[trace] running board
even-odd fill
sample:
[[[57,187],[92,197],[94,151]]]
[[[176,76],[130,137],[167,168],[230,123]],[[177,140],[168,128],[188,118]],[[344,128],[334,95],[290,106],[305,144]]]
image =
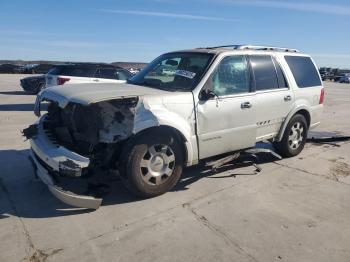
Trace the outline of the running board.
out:
[[[283,158],[280,155],[273,151],[269,149],[263,148],[252,148],[237,152],[236,152],[231,155],[215,160],[208,162],[204,165],[210,167],[215,170],[225,165],[226,164],[236,160],[242,155],[250,157],[254,158],[253,159],[253,161],[248,161],[256,168],[256,172],[259,172],[263,169],[255,162],[258,162],[258,158],[257,154],[264,153],[270,154],[274,156],[276,158],[280,160]]]

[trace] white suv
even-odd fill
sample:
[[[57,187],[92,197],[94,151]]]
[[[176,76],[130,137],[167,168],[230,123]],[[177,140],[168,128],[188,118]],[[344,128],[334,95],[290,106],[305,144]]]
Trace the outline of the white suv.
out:
[[[39,94],[36,102],[35,113],[40,116],[40,105],[42,101],[50,101],[48,113],[42,116],[36,124],[23,131],[31,143],[32,161],[39,177],[46,183],[54,194],[63,201],[74,206],[97,208],[101,203],[102,199],[74,194],[63,190],[59,184],[61,176],[82,177],[99,167],[118,170],[128,188],[133,192],[143,197],[152,197],[166,192],[175,186],[181,176],[183,168],[225,153],[235,152],[254,147],[259,141],[271,141],[282,156],[289,157],[299,154],[303,149],[309,129],[314,127],[320,123],[323,106],[324,93],[320,76],[311,57],[292,49],[243,45],[193,49],[168,53],[160,56],[125,84],[102,84],[96,89],[96,84],[68,85],[48,89]],[[163,68],[173,71],[173,75],[165,74]]]
[[[57,65],[49,71],[46,75],[46,83],[45,88],[53,86],[61,85],[66,84],[76,84],[97,82],[98,83],[125,83],[127,79],[133,75],[130,72],[122,68],[107,64],[83,63],[75,63],[73,64],[67,64]]]

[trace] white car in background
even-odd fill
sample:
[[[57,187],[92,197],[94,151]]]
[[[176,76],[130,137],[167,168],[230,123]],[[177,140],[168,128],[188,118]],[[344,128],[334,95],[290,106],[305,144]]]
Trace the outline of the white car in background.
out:
[[[120,67],[116,67],[112,65],[108,64],[79,63],[72,64],[66,64],[58,65],[51,69],[46,75],[46,81],[45,88],[52,86],[62,85],[67,83],[71,84],[88,83],[125,83],[132,75],[130,72]]]

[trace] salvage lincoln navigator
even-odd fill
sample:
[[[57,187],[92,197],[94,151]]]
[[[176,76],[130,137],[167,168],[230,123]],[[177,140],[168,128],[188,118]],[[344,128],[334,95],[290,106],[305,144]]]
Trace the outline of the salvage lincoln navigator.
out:
[[[127,187],[136,194],[143,197],[157,196],[173,188],[179,180],[183,167],[194,165],[207,158],[254,147],[258,141],[271,141],[282,156],[287,157],[298,155],[303,150],[308,130],[320,123],[323,105],[324,93],[320,76],[312,59],[296,50],[276,47],[232,45],[228,46],[204,48],[167,53],[157,58],[140,72],[125,83],[120,84],[96,83],[56,86],[42,91],[36,99],[35,114],[40,117],[40,108],[43,101],[48,102],[48,111],[39,118],[38,122],[23,131],[31,144],[31,158],[38,176],[49,188],[53,194],[64,202],[74,206],[96,208],[101,204],[102,199],[87,195],[79,195],[63,189],[60,180],[64,176],[80,178],[89,175],[97,175],[96,168],[117,170]]]

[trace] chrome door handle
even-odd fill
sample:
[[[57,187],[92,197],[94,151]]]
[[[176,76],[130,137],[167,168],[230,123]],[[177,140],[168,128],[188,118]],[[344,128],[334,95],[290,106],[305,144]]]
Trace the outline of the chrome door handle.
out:
[[[241,108],[244,109],[251,108],[252,106],[253,105],[249,102],[244,102],[241,104]]]
[[[284,101],[291,101],[292,99],[293,98],[289,95],[287,95],[284,97]]]

